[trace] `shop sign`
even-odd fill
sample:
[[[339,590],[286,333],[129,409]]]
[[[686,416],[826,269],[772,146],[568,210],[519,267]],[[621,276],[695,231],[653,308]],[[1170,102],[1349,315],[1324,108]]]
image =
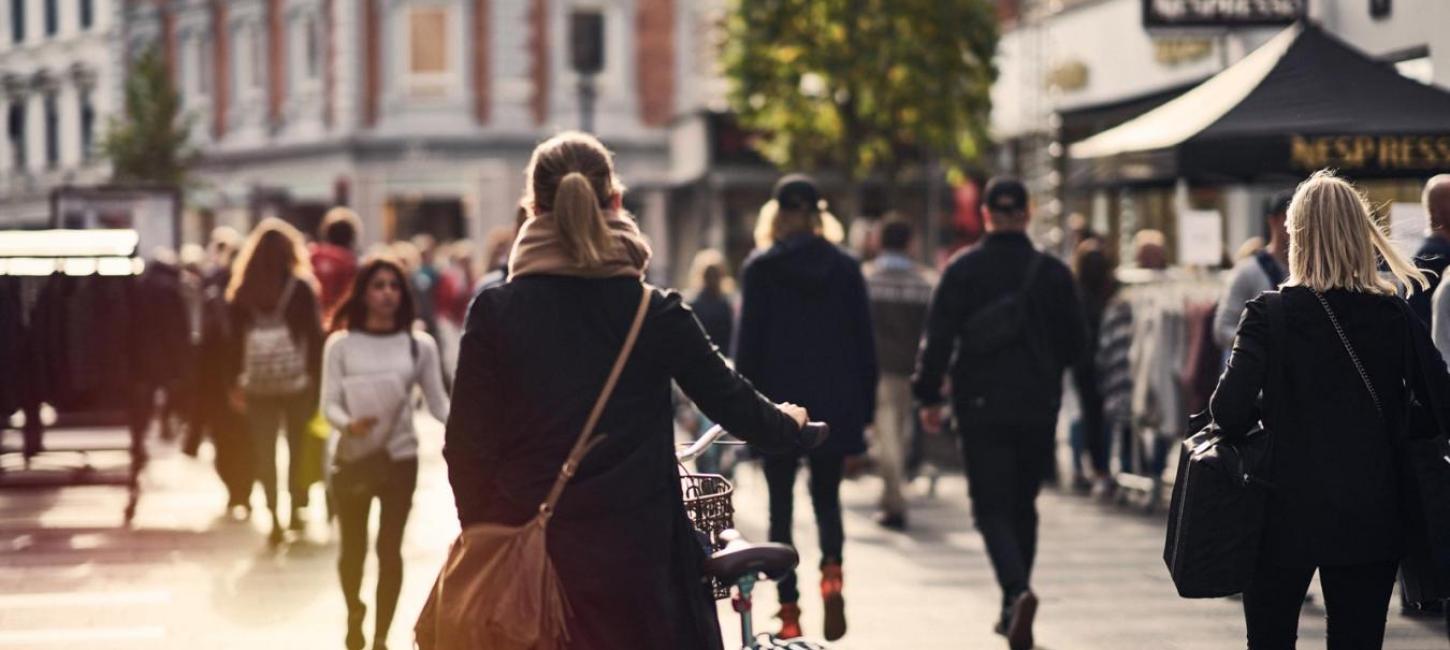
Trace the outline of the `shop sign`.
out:
[[[1308,0],[1143,0],[1143,23],[1145,27],[1223,27],[1289,25],[1305,16]]]
[[[1353,135],[1306,136],[1292,135],[1290,139],[1290,164],[1296,169],[1310,171],[1328,167],[1348,171],[1370,170],[1415,172],[1450,168],[1450,135],[1387,135],[1381,136]]]
[[[1048,87],[1070,92],[1080,90],[1087,86],[1089,77],[1089,71],[1086,65],[1080,61],[1070,60],[1059,64],[1050,69],[1045,76],[1045,82]]]
[[[1213,53],[1213,42],[1206,38],[1158,38],[1153,40],[1154,50],[1154,58],[1158,63],[1168,66],[1175,66],[1194,62],[1208,58]]]

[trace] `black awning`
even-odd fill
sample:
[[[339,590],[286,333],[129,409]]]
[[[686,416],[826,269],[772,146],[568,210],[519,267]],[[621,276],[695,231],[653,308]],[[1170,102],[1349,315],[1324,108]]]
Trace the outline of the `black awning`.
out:
[[[1375,60],[1311,23],[1289,28],[1239,62],[1175,100],[1136,119],[1075,144],[1071,149],[1074,181],[1092,184],[1180,177],[1202,180],[1259,180],[1299,178],[1319,168],[1332,167],[1352,177],[1419,177],[1450,171],[1450,92],[1403,77],[1391,65]]]

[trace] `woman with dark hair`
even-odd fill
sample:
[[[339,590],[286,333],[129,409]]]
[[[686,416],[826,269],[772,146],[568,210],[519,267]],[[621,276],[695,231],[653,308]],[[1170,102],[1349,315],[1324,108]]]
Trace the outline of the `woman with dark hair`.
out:
[[[449,402],[443,387],[437,345],[428,334],[412,330],[414,304],[401,263],[392,258],[379,256],[364,261],[348,294],[342,299],[332,317],[333,332],[326,342],[323,364],[322,407],[325,418],[339,434],[332,485],[341,536],[339,575],[348,610],[347,649],[360,650],[365,644],[362,627],[366,609],[359,596],[368,539],[370,511],[374,498],[380,503],[380,526],[376,546],[379,567],[373,649],[385,648],[402,581],[401,543],[418,475],[418,442],[408,398],[414,386],[420,386],[430,413],[441,421],[448,418]],[[349,404],[349,385],[390,383],[398,403]]]
[[[809,490],[818,528],[825,638],[832,642],[845,634],[842,562],[844,541],[840,494],[845,458],[865,453],[864,427],[873,421],[878,378],[877,359],[866,284],[859,264],[829,240],[827,225],[831,220],[815,182],[803,175],[789,175],[779,181],[766,211],[775,213],[769,224],[770,247],[751,258],[744,267],[741,310],[734,348],[737,369],[771,398],[799,402],[831,427],[831,441],[807,454],[794,450],[765,456],[764,468],[769,490],[770,519],[769,536],[772,542],[792,544],[794,488],[801,463],[809,465]],[[799,595],[796,577],[792,572],[778,582],[782,638],[801,637]]]
[[[1089,411],[1100,415],[1111,397],[1115,410],[1128,406],[1123,401],[1131,390],[1130,380],[1125,389],[1123,382],[1127,377],[1127,349],[1125,344],[1120,347],[1124,317],[1131,327],[1131,311],[1128,303],[1119,297],[1120,285],[1116,276],[1116,262],[1105,249],[1101,238],[1089,234],[1075,248],[1072,264],[1087,321],[1089,350],[1085,362],[1074,367],[1075,373],[1087,373],[1075,386],[1096,387],[1096,391],[1080,391],[1078,396],[1083,414],[1073,422],[1070,431],[1070,442],[1074,489],[1091,489],[1104,497],[1111,489],[1109,427],[1095,424],[1103,421],[1102,417],[1088,416]],[[1091,480],[1083,467],[1084,455],[1091,465]]]
[[[299,532],[305,529],[303,510],[308,504],[307,475],[300,462],[308,420],[316,413],[318,380],[321,362],[322,330],[315,283],[300,232],[280,219],[267,218],[250,234],[235,262],[226,293],[234,333],[238,342],[231,355],[229,376],[235,381],[229,392],[233,407],[246,413],[247,424],[254,446],[257,478],[262,484],[273,522],[269,542],[275,546],[285,540],[278,509],[276,438],[279,425],[285,425],[289,456],[290,528]]]
[[[594,136],[567,132],[538,145],[529,164],[524,206],[530,211],[510,258],[508,282],[481,291],[469,312],[453,395],[459,397],[448,422],[444,453],[461,523],[465,529],[481,524],[523,525],[538,513],[584,425],[641,308],[644,314],[635,344],[602,411],[587,454],[569,476],[548,525],[547,548],[569,606],[567,647],[597,650],[712,650],[722,647],[714,601],[700,577],[704,554],[685,512],[673,449],[671,382],[675,381],[706,415],[740,437],[769,450],[786,451],[801,447],[805,409],[770,403],[729,367],[678,294],[641,284],[651,252],[633,219],[620,208],[623,189],[614,172],[612,156]]]

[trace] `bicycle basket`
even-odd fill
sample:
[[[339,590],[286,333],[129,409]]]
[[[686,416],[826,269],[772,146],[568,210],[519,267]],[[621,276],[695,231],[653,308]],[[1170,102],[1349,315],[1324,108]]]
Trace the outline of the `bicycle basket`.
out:
[[[707,538],[712,551],[722,550],[724,546],[719,537],[722,532],[733,527],[733,485],[722,476],[711,474],[682,474],[680,478],[685,510],[693,526]],[[709,578],[716,600],[730,597],[731,585]]]

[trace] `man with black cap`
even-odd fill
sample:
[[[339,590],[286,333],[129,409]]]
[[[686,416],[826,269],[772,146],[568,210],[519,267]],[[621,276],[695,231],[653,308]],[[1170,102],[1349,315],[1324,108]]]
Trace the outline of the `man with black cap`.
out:
[[[1214,323],[1214,339],[1219,348],[1226,351],[1231,349],[1245,305],[1264,291],[1274,290],[1288,278],[1288,253],[1287,212],[1292,193],[1286,192],[1275,196],[1271,201],[1266,218],[1270,239],[1266,246],[1238,263],[1231,272],[1228,283],[1216,308]]]
[[[1038,520],[1034,502],[1052,460],[1064,370],[1086,358],[1086,322],[1071,272],[1052,256],[1038,252],[1026,233],[1030,215],[1027,190],[1018,180],[995,177],[985,187],[984,206],[988,233],[984,240],[956,256],[948,265],[933,296],[925,339],[913,382],[913,393],[922,406],[920,414],[927,431],[940,431],[943,378],[950,364],[953,410],[962,445],[975,524],[983,537],[1003,595],[1003,609],[996,631],[1007,637],[1011,650],[1029,650],[1033,644],[1032,626],[1038,602],[1029,585],[1036,548]]]
[[[873,420],[878,370],[867,291],[859,263],[824,237],[825,203],[815,183],[807,176],[795,174],[783,177],[774,190],[774,215],[766,229],[770,246],[748,261],[742,271],[742,301],[734,348],[736,368],[765,395],[803,405],[813,417],[830,424],[831,435],[825,443],[806,454],[767,455],[763,463],[769,494],[769,541],[792,544],[795,478],[803,461],[809,468],[809,491],[819,533],[823,635],[831,642],[846,634],[843,586],[844,533],[839,492],[846,458],[865,453],[864,427]],[[778,580],[782,638],[801,637],[800,589],[793,571]]]

